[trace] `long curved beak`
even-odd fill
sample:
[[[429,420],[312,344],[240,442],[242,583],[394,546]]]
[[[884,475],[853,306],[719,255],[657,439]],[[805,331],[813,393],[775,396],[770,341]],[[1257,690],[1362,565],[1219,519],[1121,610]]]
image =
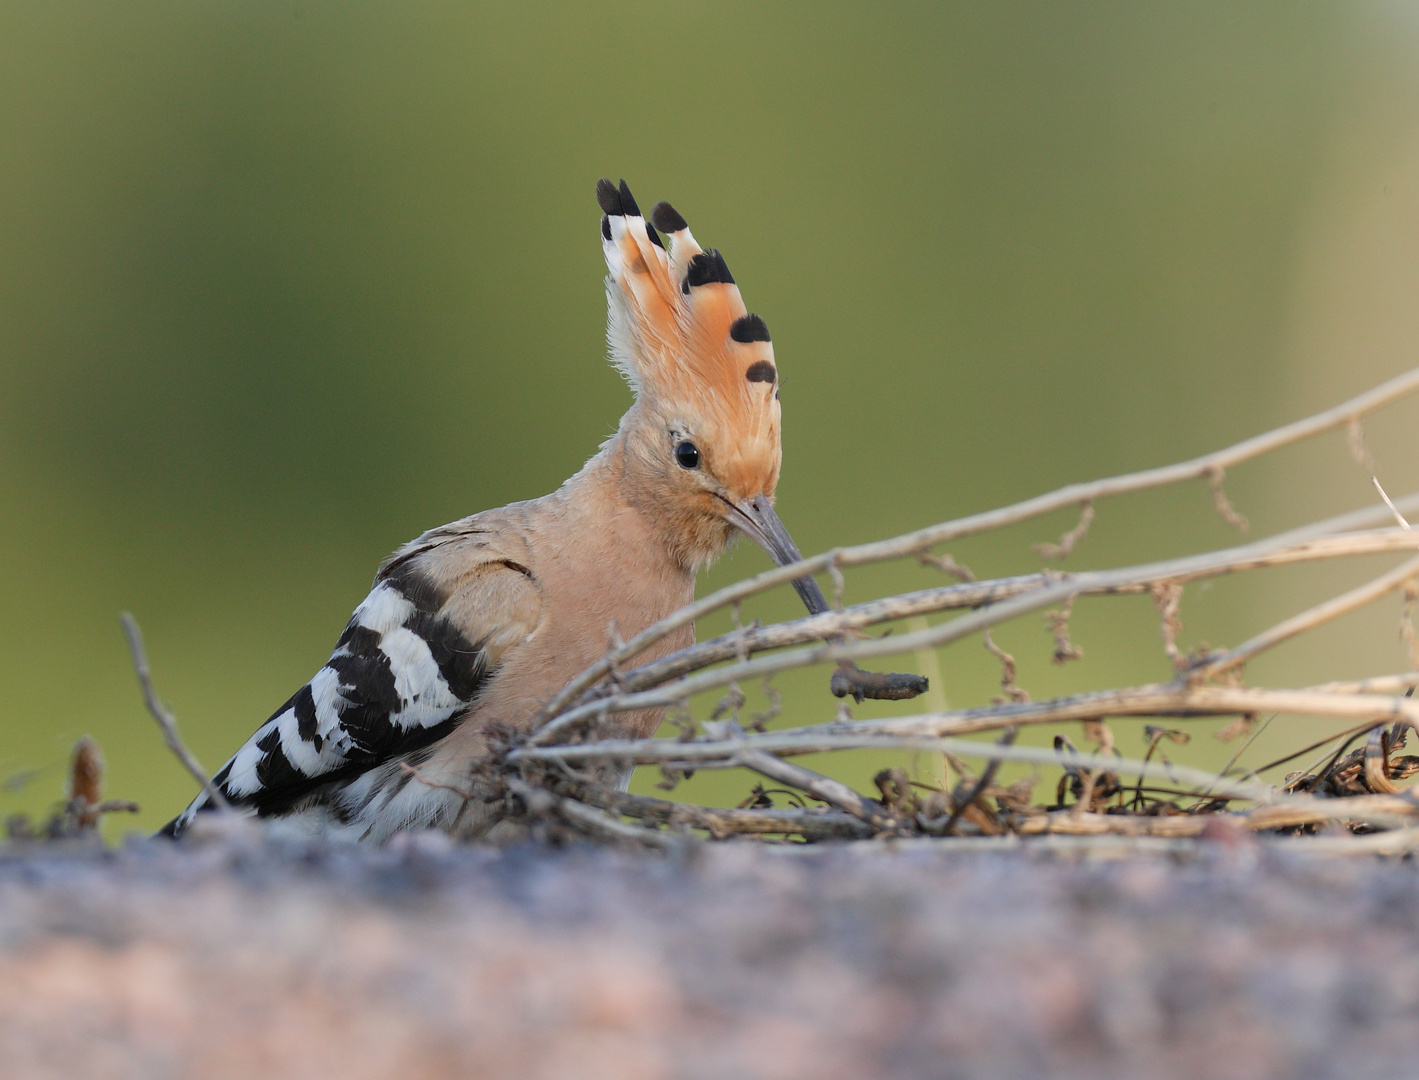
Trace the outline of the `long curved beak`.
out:
[[[730,518],[733,523],[769,553],[777,565],[782,566],[799,561],[802,557],[798,548],[766,497],[759,495],[736,504],[726,501],[731,511]],[[813,616],[830,609],[825,596],[814,577],[806,576],[793,581],[793,587]]]

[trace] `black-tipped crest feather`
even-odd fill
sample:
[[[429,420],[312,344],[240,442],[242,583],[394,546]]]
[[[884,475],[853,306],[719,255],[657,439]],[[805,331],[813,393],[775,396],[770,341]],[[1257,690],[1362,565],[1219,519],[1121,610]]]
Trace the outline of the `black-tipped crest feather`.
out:
[[[627,216],[640,216],[640,210],[626,182],[622,179],[619,186],[619,196],[623,214]]]
[[[598,180],[596,187],[597,200],[601,208],[606,215],[623,215],[621,196],[616,184],[609,179],[603,178]]]
[[[755,313],[747,313],[734,321],[730,328],[730,336],[734,341],[745,344],[760,341],[767,342],[771,340],[768,329],[763,319]]]
[[[721,254],[715,249],[708,249],[692,258],[687,268],[686,282],[691,288],[712,283],[734,284],[734,280]]]
[[[687,229],[687,224],[684,218],[667,202],[662,201],[656,204],[651,211],[651,219],[656,228],[664,232],[672,234]]]

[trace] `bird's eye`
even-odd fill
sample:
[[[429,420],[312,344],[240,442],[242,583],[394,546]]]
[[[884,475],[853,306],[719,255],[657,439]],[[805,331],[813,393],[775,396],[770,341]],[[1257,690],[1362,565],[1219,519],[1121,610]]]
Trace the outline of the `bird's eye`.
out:
[[[694,469],[698,467],[700,462],[700,453],[698,449],[692,442],[685,441],[678,444],[674,450],[675,459],[680,466],[686,469]]]

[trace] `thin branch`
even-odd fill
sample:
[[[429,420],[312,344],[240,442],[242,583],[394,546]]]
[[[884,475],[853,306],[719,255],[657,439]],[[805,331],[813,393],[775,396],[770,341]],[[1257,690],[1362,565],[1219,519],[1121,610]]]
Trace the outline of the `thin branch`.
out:
[[[951,813],[942,830],[945,835],[951,835],[963,812],[988,790],[998,771],[1002,759],[997,756],[989,759],[986,768],[969,793],[961,798],[952,809]],[[1017,732],[1016,728],[1008,728],[997,741],[997,745],[1006,746],[1013,745]]]
[[[1177,639],[1183,628],[1179,616],[1180,605],[1183,594],[1183,585],[1175,580],[1157,583],[1152,590],[1154,604],[1159,616],[1164,652],[1175,670],[1179,669],[1184,661],[1184,657],[1177,644]]]
[[[707,807],[656,798],[606,791],[586,792],[585,801],[603,804],[602,808],[621,814],[666,825],[705,829],[715,840],[737,834],[759,835],[794,834],[812,840],[837,839],[867,839],[878,831],[857,817],[842,811],[822,808],[750,809]]]
[[[1371,475],[1372,482],[1385,504],[1391,512],[1399,525],[1405,529],[1411,529],[1410,524],[1392,501],[1376,476]]]
[[[1363,733],[1374,726],[1374,721],[1367,721],[1364,723],[1346,728],[1327,737],[1249,771],[1250,775],[1257,776],[1276,767],[1290,762],[1314,750],[1329,746],[1337,741],[1358,733]],[[1332,753],[1328,748],[1319,760],[1322,761]],[[1300,775],[1309,774],[1313,769],[1307,768]],[[1315,764],[1320,765],[1318,760]]]
[[[1040,542],[1033,545],[1033,549],[1038,556],[1046,560],[1053,561],[1061,560],[1071,554],[1074,548],[1087,532],[1095,516],[1094,507],[1092,501],[1086,501],[1082,504],[1080,518],[1075,527],[1062,535],[1057,543]]]
[[[1401,819],[1419,816],[1419,804],[1405,795],[1386,794],[1343,798],[1291,798],[1282,803],[1258,807],[1248,812],[1222,815],[1202,814],[1161,816],[1121,815],[1061,811],[1022,819],[1018,824],[1019,833],[1026,836],[1053,833],[1145,835],[1176,837],[1198,836],[1204,833],[1219,820],[1252,831],[1374,819]]]
[[[1406,698],[1172,683],[1075,695],[1043,702],[1012,703],[944,713],[841,722],[778,731],[735,740],[703,739],[690,742],[651,739],[617,740],[547,747],[526,745],[508,752],[507,761],[580,761],[614,759],[644,764],[661,763],[678,768],[731,767],[734,757],[747,749],[790,755],[859,748],[939,751],[966,757],[998,753],[1005,759],[1058,764],[1055,752],[1029,747],[994,748],[958,737],[1012,726],[1126,716],[1207,716],[1254,712],[1272,712],[1365,719],[1369,724],[1399,720],[1419,721],[1419,702]],[[1082,759],[1080,763],[1135,775],[1137,767],[1172,781],[1180,777],[1200,787],[1217,782],[1215,774],[1173,765],[1162,767],[1112,758]],[[1221,794],[1251,792],[1250,798],[1271,789],[1228,781],[1215,787]]]
[[[153,683],[140,629],[133,616],[124,611],[119,618],[130,649],[132,660],[148,709],[160,727],[167,747],[206,792],[211,803],[221,811],[231,810],[231,805],[222,793],[211,781],[208,774],[185,745],[179,735],[175,718],[161,703]]]
[[[1412,671],[1404,674],[1379,676],[1363,680],[1332,682],[1306,688],[1307,692],[1353,694],[1374,694],[1395,695],[1419,685],[1419,671]]]
[[[1242,532],[1248,531],[1249,523],[1245,516],[1236,511],[1226,494],[1224,489],[1225,469],[1219,464],[1209,470],[1209,483],[1216,511],[1228,524]]]
[[[977,580],[975,574],[967,567],[959,563],[949,554],[934,555],[929,552],[924,551],[917,554],[920,564],[932,566],[962,582],[972,582]]]
[[[793,786],[867,823],[878,831],[894,831],[901,824],[878,803],[861,795],[849,786],[760,750],[745,748],[732,755],[733,764],[750,769],[778,782]]]
[[[1416,604],[1419,600],[1419,584],[1412,580],[1404,584],[1403,599],[1400,615],[1400,637],[1407,649],[1411,666],[1419,668],[1419,633],[1416,632],[1413,620],[1413,615]]]
[[[1014,657],[995,643],[988,629],[983,635],[982,645],[1001,663],[1001,672],[1000,685],[1007,699],[1011,701],[1029,701],[1029,693],[1016,684],[1017,665]]]
[[[1014,834],[991,836],[917,837],[890,840],[880,845],[847,845],[836,850],[837,857],[880,858],[906,852],[1030,852],[1073,857],[1114,859],[1139,855],[1186,857],[1198,855],[1208,842],[1200,837],[1174,837],[1109,833],[1074,833],[1055,832],[1024,837]],[[1308,857],[1367,857],[1377,855],[1404,855],[1419,847],[1419,826],[1355,836],[1258,837],[1255,842],[1264,847],[1303,853]],[[784,858],[812,857],[816,850],[813,845],[794,844],[773,846],[767,850]]]
[[[1332,620],[1368,604],[1402,587],[1419,575],[1419,558],[1415,558],[1359,587],[1298,614],[1272,627],[1232,650],[1213,657],[1187,670],[1186,677],[1193,680],[1209,679],[1244,664],[1256,655],[1323,623]]]
[[[663,851],[671,850],[684,844],[685,840],[670,836],[658,830],[630,825],[596,808],[574,799],[552,793],[545,788],[513,778],[507,778],[508,787],[524,804],[532,815],[538,817],[558,816],[569,824],[600,838],[633,843]]]

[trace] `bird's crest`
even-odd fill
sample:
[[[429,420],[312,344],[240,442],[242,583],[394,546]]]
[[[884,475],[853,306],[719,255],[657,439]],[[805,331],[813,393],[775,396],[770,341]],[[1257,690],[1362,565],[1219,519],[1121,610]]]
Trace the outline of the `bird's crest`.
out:
[[[682,408],[733,434],[735,442],[746,452],[756,445],[774,458],[773,471],[776,480],[779,428],[777,370],[767,327],[760,317],[748,312],[726,262],[717,250],[700,248],[682,216],[666,202],[656,204],[647,223],[626,183],[601,179],[597,185],[598,201],[604,214],[601,225],[604,252],[608,267],[608,338],[613,362],[640,397],[670,408]]]

